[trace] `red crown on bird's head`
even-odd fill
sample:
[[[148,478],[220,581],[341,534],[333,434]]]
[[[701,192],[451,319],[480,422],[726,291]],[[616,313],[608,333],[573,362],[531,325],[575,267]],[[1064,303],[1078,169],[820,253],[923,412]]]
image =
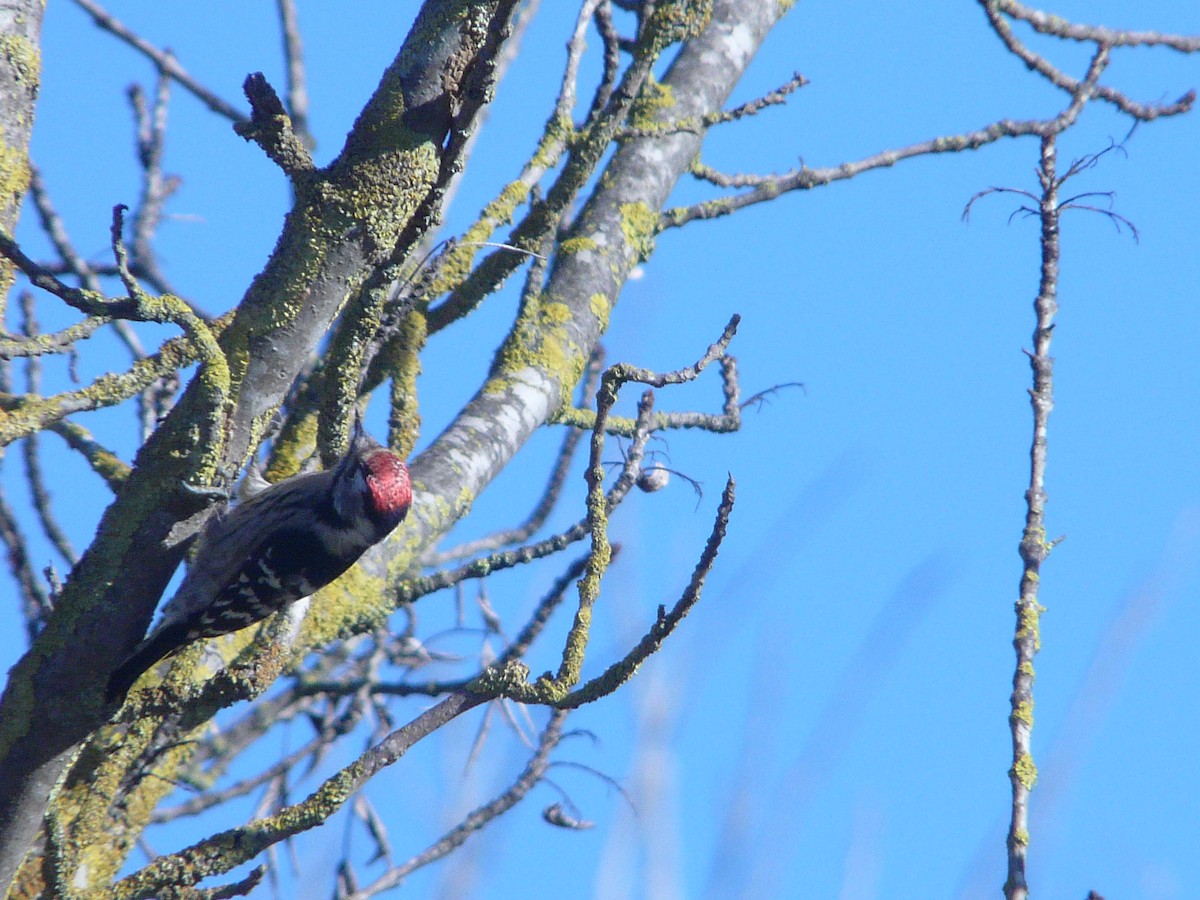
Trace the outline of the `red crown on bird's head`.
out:
[[[398,454],[386,448],[380,447],[369,451],[362,457],[362,464],[366,471],[366,483],[370,492],[370,500],[373,514],[388,525],[389,530],[403,519],[412,501],[412,491],[408,468]]]

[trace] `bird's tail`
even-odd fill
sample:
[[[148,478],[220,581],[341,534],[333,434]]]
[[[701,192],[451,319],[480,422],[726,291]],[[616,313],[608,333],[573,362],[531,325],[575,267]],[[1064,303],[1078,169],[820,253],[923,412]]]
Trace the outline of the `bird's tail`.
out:
[[[181,624],[158,629],[138,646],[133,652],[111,675],[107,683],[106,698],[107,703],[113,703],[124,698],[137,680],[148,670],[172,651],[184,643],[187,629]]]

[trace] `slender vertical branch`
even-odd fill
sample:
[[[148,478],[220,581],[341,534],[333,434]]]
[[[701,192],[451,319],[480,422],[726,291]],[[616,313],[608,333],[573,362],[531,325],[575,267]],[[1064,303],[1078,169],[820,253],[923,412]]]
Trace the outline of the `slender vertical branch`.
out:
[[[36,432],[26,437],[23,443],[23,452],[26,480],[34,509],[42,526],[43,533],[69,566],[74,566],[78,559],[78,555],[54,515],[51,505],[51,497],[43,472],[39,455],[38,436]],[[35,337],[39,330],[33,296],[30,292],[22,292],[19,298],[22,315],[22,334],[29,339]],[[39,396],[42,390],[41,377],[42,372],[40,356],[33,355],[26,362],[26,395]],[[49,613],[49,605],[40,611],[43,616]]]
[[[1041,270],[1039,290],[1034,305],[1036,320],[1032,350],[1029,354],[1034,383],[1030,395],[1033,417],[1030,480],[1026,495],[1026,521],[1019,549],[1023,564],[1016,614],[1015,648],[1016,663],[1011,700],[1012,765],[1009,771],[1012,790],[1011,822],[1007,838],[1008,875],[1003,889],[1007,900],[1023,900],[1027,897],[1026,866],[1029,797],[1038,775],[1031,751],[1034,672],[1033,660],[1039,648],[1039,618],[1044,609],[1039,603],[1040,567],[1053,545],[1046,539],[1044,519],[1048,419],[1053,406],[1053,360],[1049,353],[1057,308],[1057,288],[1059,257],[1059,180],[1056,173],[1056,132],[1050,131],[1042,136],[1039,175],[1041,190],[1038,209],[1041,223]]]
[[[298,136],[308,150],[315,150],[315,140],[309,131],[308,116],[309,103],[306,82],[306,70],[303,51],[303,43],[294,0],[277,0],[287,77],[287,109],[291,120],[293,132]]]

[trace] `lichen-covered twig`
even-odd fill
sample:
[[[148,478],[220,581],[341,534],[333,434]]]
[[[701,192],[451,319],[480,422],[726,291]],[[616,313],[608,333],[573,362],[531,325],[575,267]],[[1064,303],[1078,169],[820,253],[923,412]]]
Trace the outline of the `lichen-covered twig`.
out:
[[[250,860],[272,845],[319,825],[343,805],[376,773],[400,759],[413,745],[455,718],[486,701],[484,696],[458,691],[396,731],[326,781],[303,801],[285,807],[275,814],[243,826],[218,833],[174,854],[158,857],[141,870],[120,880],[104,895],[111,900],[138,900],[158,896],[164,887],[185,888],[194,885],[204,878],[223,873]]]
[[[1040,33],[1076,41],[1107,45],[1115,47],[1130,46],[1162,46],[1185,53],[1200,51],[1200,37],[1169,34],[1152,31],[1123,30],[1072,22],[1061,17],[1028,7],[1015,0],[986,0],[986,5],[1027,23]]]
[[[1012,796],[1009,831],[1007,838],[1007,875],[1004,886],[1006,900],[1025,900],[1028,894],[1026,871],[1030,795],[1038,776],[1032,753],[1034,659],[1040,647],[1039,621],[1043,608],[1039,600],[1040,567],[1054,544],[1046,538],[1044,515],[1048,421],[1053,405],[1053,360],[1049,353],[1057,308],[1061,214],[1079,198],[1061,199],[1060,188],[1070,178],[1094,165],[1093,157],[1075,162],[1064,175],[1057,172],[1057,137],[1073,125],[1098,88],[1099,78],[1109,62],[1109,45],[1098,44],[1084,78],[1077,82],[1069,104],[1056,116],[1044,122],[1037,131],[1041,139],[1038,173],[1040,194],[1016,191],[1037,203],[1035,213],[1041,222],[1041,277],[1034,305],[1036,321],[1030,358],[1034,386],[1029,392],[1033,415],[1033,433],[1029,484],[1025,492],[1026,514],[1020,549],[1023,566],[1017,603],[1014,645],[1016,660],[1009,720],[1012,743],[1012,762],[1009,772]],[[977,199],[992,193],[1012,191],[992,188],[975,194],[964,211],[964,219]]]
[[[271,160],[276,163],[299,189],[314,170],[314,163],[304,138],[297,132],[291,119],[275,91],[260,71],[247,76],[243,83],[243,90],[251,106],[251,120],[234,124],[235,131],[246,140],[258,144]]]
[[[61,261],[64,274],[69,273],[77,279],[81,287],[99,296],[103,293],[97,276],[101,274],[96,267],[82,258],[75,249],[66,231],[64,223],[54,207],[39,170],[34,166],[31,171],[30,195],[38,214],[40,223]],[[60,333],[62,341],[69,334],[75,335],[72,340],[89,336],[100,326],[110,322],[119,338],[126,346],[135,360],[144,358],[146,353],[136,333],[124,321],[101,314],[93,315]],[[114,267],[110,274],[116,274]]]
[[[617,71],[615,58],[606,65],[585,122],[577,129],[571,121],[575,103],[579,62],[583,52],[588,17],[595,13],[599,22],[605,4],[588,0],[577,17],[576,25],[568,44],[568,57],[555,106],[536,147],[517,178],[505,186],[448,252],[439,256],[430,267],[435,277],[428,280],[431,288],[425,303],[449,291],[447,300],[429,312],[428,332],[431,336],[469,314],[494,291],[539,247],[546,246],[557,228],[563,210],[571,198],[564,193],[562,200],[550,206],[539,201],[503,242],[490,244],[499,248],[478,265],[473,265],[474,256],[499,227],[512,222],[518,206],[527,199],[545,174],[556,167],[579,131],[591,128],[608,108]]]
[[[660,605],[656,621],[638,643],[620,660],[608,667],[603,674],[589,681],[555,705],[561,709],[575,708],[611,694],[631,678],[639,666],[662,646],[663,641],[670,635],[699,600],[705,582],[724,538],[735,497],[735,483],[731,475],[727,480],[712,531],[687,587],[679,599],[669,611]]]
[[[1023,120],[1001,119],[975,130],[940,137],[877,153],[835,166],[812,168],[805,166],[780,175],[722,175],[697,162],[693,167],[694,174],[720,186],[750,188],[742,192],[664,211],[660,217],[659,230],[682,226],[694,220],[720,217],[774,198],[785,192],[818,188],[916,157],[978,148],[1002,139],[1043,135],[1047,129],[1059,127],[1062,113],[1051,118]],[[1083,80],[1070,77],[1024,45],[1014,34],[1004,15],[1019,17],[1045,33],[1095,44],[1095,56],[1104,55],[1100,68],[1106,67],[1109,50],[1119,46],[1164,46],[1183,52],[1200,52],[1200,39],[1147,32],[1119,32],[1091,26],[1079,26],[1022,6],[1014,0],[979,0],[992,26],[1007,48],[1030,68],[1069,94],[1073,105],[1097,98],[1110,103],[1139,122],[1188,112],[1195,103],[1195,91],[1190,91],[1171,103],[1140,103],[1123,92],[1085,76]]]
[[[579,691],[574,690],[580,681],[584,657],[589,638],[593,609],[600,593],[600,583],[612,556],[607,537],[607,504],[604,489],[604,468],[602,458],[607,418],[622,385],[632,381],[660,387],[691,381],[711,362],[723,356],[735,333],[740,318],[734,315],[720,337],[696,363],[673,372],[659,373],[619,362],[604,372],[597,396],[595,421],[590,438],[589,464],[584,474],[588,485],[587,525],[592,545],[578,589],[579,598],[575,618],[565,640],[561,662],[557,674],[546,673],[530,684],[524,665],[513,661],[490,669],[473,682],[470,689],[494,696],[564,708],[592,701],[618,688],[650,653],[654,652],[696,601],[705,577],[717,553],[733,501],[733,479],[727,484],[714,532],[693,577],[694,597],[686,594],[669,616],[663,612],[650,632],[626,658]],[[639,402],[638,419],[644,433],[653,409],[653,392],[646,391]]]
[[[1012,762],[1009,772],[1012,798],[1007,844],[1007,876],[1003,887],[1006,900],[1024,900],[1028,895],[1026,865],[1029,840],[1029,799],[1038,776],[1031,741],[1034,716],[1034,659],[1040,647],[1039,618],[1044,609],[1039,598],[1040,568],[1054,544],[1046,538],[1044,512],[1048,422],[1053,405],[1053,361],[1050,349],[1057,309],[1061,214],[1078,198],[1061,199],[1060,190],[1064,182],[1095,164],[1087,158],[1070,166],[1064,175],[1057,172],[1057,137],[1073,125],[1096,90],[1099,79],[1109,60],[1109,45],[1101,43],[1096,49],[1084,78],[1078,82],[1070,102],[1058,115],[1042,124],[1038,176],[1041,191],[1035,198],[1030,192],[1017,191],[1037,202],[1036,214],[1041,222],[1041,277],[1034,307],[1036,322],[1029,356],[1034,384],[1029,392],[1033,415],[1033,433],[1029,483],[1025,493],[1026,513],[1020,549],[1023,566],[1017,603],[1014,645],[1016,657],[1009,721],[1012,744]],[[964,218],[978,198],[1006,189],[991,189],[975,194],[964,211]]]
[[[738,380],[736,358],[724,353],[719,359],[724,401],[721,413],[715,414],[693,411],[671,412],[654,412],[645,423],[650,432],[693,428],[718,433],[732,433],[741,428],[741,413],[744,406],[740,401],[740,386]],[[590,430],[595,425],[595,412],[585,408],[567,408],[560,413],[558,420],[563,423]],[[639,426],[633,418],[609,415],[605,422],[605,433],[632,438],[636,433]]]
[[[314,758],[339,737],[349,732],[360,720],[361,705],[354,704],[342,715],[333,717],[318,733],[303,745],[280,759],[257,774],[240,780],[220,790],[206,792],[168,809],[156,810],[150,819],[154,823],[168,822],[179,818],[198,815],[218,805],[246,795],[261,786],[289,772],[306,759]]]
[[[196,361],[203,349],[185,335],[166,341],[157,353],[137,360],[127,372],[104,374],[86,387],[43,397],[22,396],[0,391],[0,447],[36,431],[49,428],[58,432],[76,449],[83,453],[99,474],[115,487],[128,473],[128,467],[93,441],[83,430],[61,422],[65,417],[75,413],[110,407],[134,396],[163,376],[179,370]],[[231,313],[204,325],[214,336],[229,324]]]
[[[767,108],[785,103],[788,96],[796,90],[808,84],[808,78],[796,72],[789,80],[774,90],[731,109],[713,112],[694,119],[657,122],[647,126],[632,126],[622,130],[622,137],[649,137],[684,132],[702,134],[714,126],[738,121],[757,114]]]
[[[540,164],[542,149],[561,150],[566,134],[570,136],[566,160],[543,199],[534,202],[526,216],[513,228],[503,243],[523,249],[536,249],[556,230],[563,215],[589,180],[628,116],[663,47],[656,35],[649,32],[634,50],[633,58],[610,95],[607,103],[577,133],[568,122],[554,115],[547,125],[538,154],[533,158],[540,163],[529,171],[546,171]],[[467,314],[501,285],[524,259],[518,254],[493,252],[472,270],[455,288],[442,304],[429,310],[429,333],[433,334]]]
[[[1079,94],[1080,82],[1067,75],[1041,55],[1034,52],[1018,39],[1002,13],[1013,15],[1030,22],[1048,24],[1049,18],[1044,14],[1004,0],[981,0],[989,22],[1008,50],[1022,60],[1028,68],[1043,76],[1051,83],[1074,97]],[[1153,36],[1154,40],[1121,40],[1116,36],[1139,37],[1138,33],[1112,31],[1108,29],[1074,25],[1059,18],[1053,28],[1044,32],[1064,38],[1092,43],[1099,47],[1162,45],[1186,52],[1200,51],[1200,39],[1141,32],[1141,37]],[[1195,91],[1190,91],[1172,103],[1142,103],[1109,86],[1096,84],[1092,92],[1096,97],[1110,103],[1122,112],[1140,121],[1149,121],[1159,117],[1175,115],[1188,111],[1195,102]]]
[[[1017,623],[1014,644],[1017,659],[1011,702],[1012,765],[1009,771],[1012,790],[1012,805],[1008,837],[1008,873],[1003,890],[1008,900],[1023,900],[1027,896],[1026,859],[1029,839],[1028,824],[1029,797],[1038,775],[1031,751],[1033,712],[1034,658],[1040,646],[1039,621],[1043,608],[1039,601],[1040,566],[1053,546],[1046,538],[1044,516],[1048,418],[1053,405],[1053,361],[1049,354],[1057,302],[1059,240],[1058,179],[1055,170],[1056,136],[1052,134],[1043,137],[1039,179],[1042,185],[1041,208],[1042,277],[1035,305],[1036,324],[1033,337],[1033,350],[1029,354],[1034,383],[1030,396],[1034,420],[1029,487],[1026,491],[1026,519],[1020,546],[1023,568],[1016,608]]]
[[[590,513],[563,531],[537,542],[477,559],[456,568],[405,581],[397,590],[397,603],[411,603],[418,598],[469,579],[477,578],[551,555],[586,537],[591,533],[592,517]],[[653,430],[649,425],[653,418],[652,403],[644,401],[633,429],[633,440],[625,453],[620,474],[604,496],[605,516],[609,515],[622,501],[638,480],[647,442]]]
[[[117,492],[131,471],[129,465],[123,462],[115,453],[98,443],[85,428],[71,421],[63,419],[47,424],[47,429],[59,435],[74,450],[80,453],[96,473],[102,477],[112,492]]]
[[[486,804],[473,810],[457,825],[424,851],[399,866],[393,867],[369,884],[347,896],[344,900],[364,900],[395,887],[414,871],[442,859],[458,848],[473,834],[481,830],[519,803],[541,780],[549,765],[549,756],[562,738],[562,728],[567,712],[556,710],[551,713],[549,721],[539,737],[536,748],[522,772],[510,787]]]

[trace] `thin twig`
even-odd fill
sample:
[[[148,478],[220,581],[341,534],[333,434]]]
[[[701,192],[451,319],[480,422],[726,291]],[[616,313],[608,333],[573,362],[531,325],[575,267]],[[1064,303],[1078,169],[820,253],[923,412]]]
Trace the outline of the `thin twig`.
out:
[[[112,34],[149,58],[159,70],[170,77],[195,96],[209,109],[235,123],[247,121],[247,117],[231,105],[210,91],[188,74],[169,52],[157,48],[137,35],[125,25],[92,0],[73,0],[77,5],[90,15],[98,27]]]
[[[564,151],[568,151],[566,159],[543,199],[534,202],[525,216],[510,232],[504,243],[525,249],[540,247],[548,236],[557,233],[562,220],[585,186],[627,118],[630,110],[656,60],[654,48],[640,46],[603,107],[576,133],[570,122],[553,116],[548,123],[537,149],[524,169],[519,180],[505,189],[505,194],[494,203],[507,214],[511,214],[511,205],[498,202],[520,185],[530,190],[557,162]],[[494,252],[459,279],[444,302],[429,311],[428,334],[433,334],[467,315],[499,287],[524,259],[514,254]],[[499,227],[500,221],[486,210],[479,224]]]
[[[218,791],[211,791],[169,808],[155,811],[151,817],[151,823],[162,823],[188,816],[194,816],[223,803],[246,795],[261,786],[288,773],[308,757],[315,756],[337,738],[349,732],[360,721],[359,707],[355,705],[348,710],[346,715],[336,717],[300,748],[288,754],[258,774],[241,780]]]
[[[997,7],[1009,15],[1026,22],[1040,33],[1082,42],[1104,43],[1113,46],[1162,46],[1185,53],[1200,52],[1200,38],[1162,33],[1153,31],[1137,31],[1110,29],[1100,26],[1073,23],[1060,17],[1027,7],[1015,0],[995,0]]]
[[[64,266],[64,273],[74,275],[78,280],[80,287],[97,295],[103,294],[95,268],[77,253],[66,231],[64,223],[54,208],[39,170],[34,167],[31,171],[30,192],[42,226]],[[99,326],[111,321],[120,340],[126,345],[134,359],[143,359],[147,354],[133,328],[118,319],[114,321],[106,314],[102,312],[92,316],[73,327],[85,332],[80,337],[88,336]]]
[[[1057,285],[1060,249],[1058,191],[1061,183],[1056,174],[1056,134],[1043,136],[1039,172],[1042,189],[1040,201],[1041,228],[1041,284],[1034,304],[1036,319],[1030,363],[1033,374],[1033,389],[1029,392],[1033,415],[1033,435],[1029,486],[1025,494],[1027,513],[1020,548],[1023,566],[1016,612],[1016,631],[1014,642],[1017,660],[1011,702],[1012,765],[1009,771],[1012,793],[1012,811],[1007,839],[1008,872],[1004,887],[1006,900],[1023,900],[1027,897],[1026,860],[1029,839],[1028,824],[1028,800],[1038,774],[1031,752],[1034,671],[1033,660],[1039,648],[1039,619],[1043,608],[1039,602],[1040,565],[1048,555],[1052,545],[1046,538],[1044,518],[1048,418],[1053,406],[1053,360],[1049,353],[1057,304]]]
[[[294,0],[277,0],[282,38],[287,84],[286,92],[288,113],[291,120],[293,131],[311,152],[317,144],[309,129],[308,111],[309,101],[306,85],[306,69],[304,61],[303,43]]]
[[[10,571],[19,588],[22,612],[28,637],[31,642],[41,629],[42,623],[51,610],[46,590],[36,576],[30,563],[27,543],[14,512],[1,491],[0,493],[0,540],[6,545]]]
[[[669,134],[686,133],[702,134],[714,126],[734,122],[755,115],[769,107],[784,104],[790,94],[809,83],[807,78],[796,72],[790,79],[775,90],[728,110],[714,112],[696,118],[658,122],[648,126],[629,127],[621,131],[622,138],[664,136]]]
[[[386,738],[326,781],[304,801],[285,807],[273,816],[216,834],[174,854],[159,857],[139,871],[118,881],[114,888],[126,900],[141,900],[158,895],[164,886],[190,887],[203,878],[226,872],[291,836],[320,825],[375,774],[399,760],[413,745],[455,718],[485,701],[484,697],[464,691],[450,696]]]
[[[657,649],[699,597],[699,590],[719,546],[733,498],[733,484],[730,478],[712,538],[693,577],[696,597],[682,599],[670,616],[660,610],[659,620],[633,651],[599,678],[578,690],[595,605],[600,595],[600,584],[611,560],[612,549],[607,538],[608,517],[603,486],[605,470],[603,455],[607,419],[622,386],[630,381],[661,387],[692,381],[714,360],[724,358],[740,319],[734,315],[719,338],[696,363],[664,374],[618,362],[601,376],[585,478],[588,487],[586,524],[591,537],[591,550],[586,559],[585,570],[578,583],[578,606],[574,621],[566,637],[557,674],[546,673],[531,684],[528,680],[528,669],[522,663],[510,662],[489,669],[471,684],[471,689],[494,696],[564,708],[590,702],[615,690],[629,678],[640,662]],[[654,392],[646,390],[638,403],[637,436],[647,435],[654,404]],[[626,461],[633,460],[633,468],[640,468],[642,448],[631,448]]]
[[[586,48],[585,38],[589,23],[604,0],[584,0],[577,15],[574,30],[567,43],[568,57],[556,102],[554,116],[562,121],[570,121],[576,102],[579,66]]]
[[[740,430],[743,405],[740,401],[740,386],[738,378],[736,360],[733,356],[726,354],[719,358],[724,402],[721,413],[717,414],[692,411],[674,412],[654,412],[645,424],[651,433],[665,430],[698,429],[715,433],[731,433]],[[561,411],[558,421],[576,427],[591,430],[595,423],[595,413],[588,409],[571,408]],[[639,428],[632,418],[608,415],[604,423],[606,434],[633,437]]]
[[[164,175],[162,167],[166,130],[170,79],[160,71],[152,108],[148,108],[141,87],[135,84],[129,90],[129,96],[135,119],[137,154],[142,171],[141,192],[131,221],[130,268],[139,278],[143,278],[161,293],[176,293],[159,267],[153,247],[154,236],[162,220],[164,205],[179,187],[180,181],[177,177]]]
[[[588,116],[589,121],[608,103],[619,72],[620,58],[620,40],[614,24],[610,2],[605,0],[597,6],[594,17],[594,21],[604,47],[602,74],[593,96],[593,100]]]
[[[991,26],[1008,50],[1018,57],[1031,70],[1041,75],[1057,87],[1075,96],[1079,91],[1080,83],[1064,73],[1039,54],[1035,53],[1017,38],[1002,14],[1020,15],[1032,24],[1044,14],[1029,10],[1009,0],[980,0]],[[1133,100],[1122,92],[1104,85],[1097,85],[1095,95],[1140,121],[1149,121],[1162,116],[1176,115],[1188,111],[1195,101],[1195,91],[1190,91],[1171,104],[1144,104]],[[1059,18],[1057,25],[1063,31],[1046,31],[1060,36],[1095,43],[1099,46],[1111,47],[1127,43],[1119,39],[1120,32],[1112,32],[1107,29],[1092,29],[1088,26],[1075,26]],[[1156,43],[1171,46],[1167,39],[1180,43],[1173,49],[1182,49],[1189,44],[1188,53],[1200,49],[1200,40],[1172,36],[1156,35]],[[1081,37],[1081,29],[1090,30],[1090,37]],[[1129,32],[1123,34],[1135,36],[1139,33]],[[1065,31],[1074,31],[1069,36]]]
[[[974,131],[944,136],[879,153],[834,167],[812,168],[805,166],[778,176],[721,176],[702,166],[696,167],[700,176],[716,181],[727,179],[732,184],[744,183],[754,188],[735,195],[713,199],[689,206],[665,210],[660,217],[659,230],[685,225],[693,220],[721,217],[755,204],[772,200],[782,193],[795,190],[808,190],[856,177],[873,169],[889,167],[909,158],[978,148],[1001,139],[1044,135],[1049,130],[1061,130],[1075,120],[1089,100],[1097,98],[1110,102],[1138,121],[1148,121],[1159,117],[1176,115],[1189,111],[1195,103],[1195,92],[1191,91],[1170,104],[1143,104],[1135,102],[1119,91],[1098,83],[1099,75],[1108,64],[1110,50],[1115,42],[1099,39],[1086,78],[1077,80],[1065,75],[1019,42],[999,11],[1000,0],[980,0],[994,28],[1009,49],[1034,70],[1071,95],[1070,106],[1052,118],[1028,120],[1001,119]]]
[[[490,802],[474,810],[457,826],[424,851],[401,865],[390,870],[367,886],[349,895],[345,900],[364,900],[397,886],[414,871],[444,858],[463,844],[471,835],[482,829],[519,803],[540,781],[548,766],[549,755],[561,739],[561,729],[567,713],[557,710],[551,713],[549,722],[539,738],[536,750],[523,771],[510,788]]]
[[[37,433],[31,433],[23,442],[23,460],[32,502],[46,537],[69,566],[73,567],[78,559],[78,555],[53,513],[50,496],[41,467]],[[29,292],[22,292],[19,299],[22,312],[22,333],[31,339],[37,332],[33,295]],[[41,391],[41,361],[36,355],[26,361],[26,388],[29,395],[38,396]]]
[[[706,580],[715,561],[726,532],[735,497],[735,484],[731,475],[727,481],[711,533],[686,589],[669,612],[660,605],[655,623],[636,645],[622,659],[611,665],[599,676],[586,683],[556,705],[559,709],[575,708],[611,694],[630,679],[642,663],[661,648],[663,642],[678,626],[699,600]]]

